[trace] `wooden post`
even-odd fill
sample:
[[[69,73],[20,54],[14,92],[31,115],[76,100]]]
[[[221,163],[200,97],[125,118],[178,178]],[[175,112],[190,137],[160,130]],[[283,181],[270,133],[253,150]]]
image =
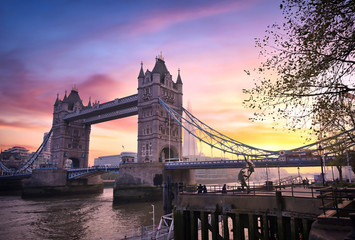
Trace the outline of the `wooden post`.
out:
[[[212,213],[211,216],[211,222],[212,236],[212,240],[218,240],[219,232],[219,226],[218,217],[218,213]]]
[[[278,214],[277,219],[277,224],[278,234],[278,238],[279,240],[283,240],[285,239],[284,226],[283,218],[281,214],[282,213]]]
[[[200,212],[201,224],[201,236],[202,240],[208,240],[208,213],[206,212]],[[176,238],[174,239],[178,239],[180,238]],[[175,233],[175,228],[174,231]]]
[[[252,214],[248,214],[248,220],[249,224],[248,229],[248,239],[251,239],[252,240],[256,238],[255,231],[256,226],[255,225],[255,216]]]
[[[262,216],[263,220],[262,222],[263,226],[263,232],[264,240],[269,240],[269,231],[268,218],[266,214]]]
[[[297,230],[296,226],[296,222],[294,217],[291,217],[290,222],[291,238],[291,240],[296,240],[296,230]]]
[[[184,227],[185,221],[183,211],[179,210],[175,210],[174,213],[174,239],[185,239],[185,225]]]
[[[234,214],[232,218],[233,224],[233,239],[244,239],[244,231],[243,227],[241,223],[240,216],[241,215],[237,213],[235,214]]]
[[[302,219],[303,231],[303,239],[308,239],[309,237],[309,230],[310,232],[308,221],[307,219]]]
[[[191,234],[191,239],[198,239],[198,212],[190,211],[191,230],[190,232]]]
[[[223,216],[223,239],[225,240],[229,240],[229,235],[228,220],[228,216],[229,215],[225,214]]]

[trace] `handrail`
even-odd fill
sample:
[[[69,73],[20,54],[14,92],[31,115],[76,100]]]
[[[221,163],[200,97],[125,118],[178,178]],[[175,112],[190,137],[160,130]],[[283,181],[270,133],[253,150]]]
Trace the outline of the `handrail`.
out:
[[[335,215],[338,219],[341,217],[348,217],[349,213],[350,212],[354,212],[355,208],[351,208],[350,204],[353,200],[355,197],[355,189],[343,188],[331,187],[327,187],[318,190],[320,194],[319,197],[322,201],[322,205],[320,207],[323,211],[324,216],[331,217],[333,217],[334,214],[332,214],[335,210]]]

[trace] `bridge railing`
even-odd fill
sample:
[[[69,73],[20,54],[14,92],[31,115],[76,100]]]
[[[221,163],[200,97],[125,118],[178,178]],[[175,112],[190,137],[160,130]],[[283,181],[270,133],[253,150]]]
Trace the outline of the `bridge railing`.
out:
[[[248,196],[275,196],[276,192],[280,192],[284,196],[296,197],[317,198],[319,195],[319,187],[311,186],[305,188],[301,185],[297,185],[293,184],[289,186],[285,186],[281,187],[277,186],[273,187],[272,186],[270,190],[266,184],[261,183],[251,184],[249,193],[245,187],[244,189],[239,185],[226,185],[225,191],[223,188],[223,185],[218,184],[214,185],[207,185],[206,188],[207,191],[201,190],[199,191],[197,185],[185,185],[180,188],[180,194],[206,194],[211,195],[215,194],[220,195],[232,195],[239,196],[243,195]]]
[[[67,172],[67,178],[70,179],[80,178],[81,177],[95,174],[99,174],[101,172],[115,172],[119,171],[119,166],[93,166],[95,167],[82,168],[72,169],[68,169]]]
[[[355,197],[355,188],[344,188],[328,187],[319,190],[321,195],[319,196],[322,200],[322,206],[320,207],[323,211],[324,217],[335,217],[338,219],[346,217],[349,217],[349,213],[355,213],[355,207],[353,201]]]

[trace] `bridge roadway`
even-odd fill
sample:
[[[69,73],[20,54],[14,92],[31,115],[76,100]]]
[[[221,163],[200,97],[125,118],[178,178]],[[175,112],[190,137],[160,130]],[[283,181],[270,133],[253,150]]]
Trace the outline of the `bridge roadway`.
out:
[[[169,170],[172,169],[207,169],[230,168],[242,168],[246,166],[246,162],[243,160],[209,160],[205,161],[177,161],[165,162],[164,167]],[[280,158],[275,158],[252,160],[254,166],[258,168],[273,167],[299,167],[320,166],[320,161],[319,157],[278,157]],[[119,166],[94,166],[96,167],[83,168],[71,169],[67,170],[68,176],[67,175],[68,180],[91,176],[102,174],[104,172],[119,172]],[[15,173],[7,175],[0,176],[0,178],[23,178],[31,176],[31,173]],[[327,163],[333,159],[330,156],[325,158],[325,162]]]
[[[246,166],[246,162],[243,160],[209,160],[205,161],[173,161],[165,163],[165,169],[205,169],[228,168],[242,168]],[[262,159],[252,160],[254,166],[258,168],[273,167],[299,167],[320,166],[320,157],[280,157],[276,158]],[[332,160],[332,157],[326,157],[325,162],[327,163]]]
[[[137,109],[138,101],[138,93],[130,96],[118,99],[118,98],[112,101],[107,102],[102,104],[94,104],[91,108],[87,108],[80,110],[78,110],[72,113],[67,114],[63,119],[68,122],[83,119],[83,123],[88,124],[92,124],[99,123],[112,120],[126,117],[136,115],[138,114],[138,107]]]

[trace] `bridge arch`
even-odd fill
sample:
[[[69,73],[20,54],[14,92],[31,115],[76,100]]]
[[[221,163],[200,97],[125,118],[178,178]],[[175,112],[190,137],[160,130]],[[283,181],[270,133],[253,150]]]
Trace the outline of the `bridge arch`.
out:
[[[174,146],[170,146],[170,148],[169,149],[169,145],[165,145],[161,150],[159,156],[159,162],[166,162],[167,159],[171,159],[173,158],[177,159],[179,158],[178,149]]]
[[[64,162],[64,168],[67,169],[79,168],[81,167],[80,164],[80,160],[78,158],[72,157],[67,159]]]

